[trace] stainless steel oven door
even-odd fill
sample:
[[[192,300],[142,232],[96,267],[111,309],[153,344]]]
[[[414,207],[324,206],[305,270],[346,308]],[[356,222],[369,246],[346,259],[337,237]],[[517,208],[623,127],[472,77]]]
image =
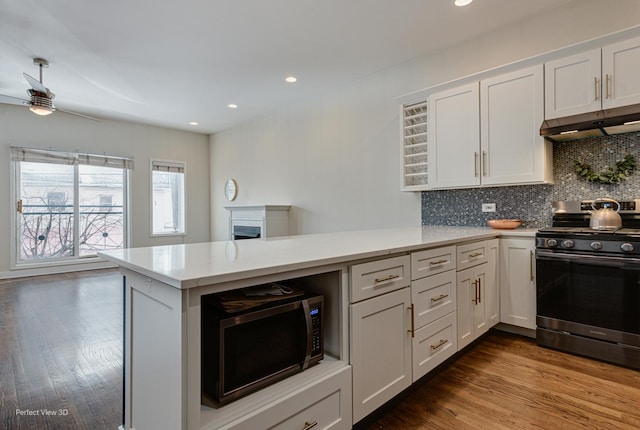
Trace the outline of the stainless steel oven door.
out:
[[[537,324],[539,328],[554,330],[614,343],[619,343],[640,348],[640,259],[621,256],[607,256],[558,252],[538,249],[536,253],[537,293]]]

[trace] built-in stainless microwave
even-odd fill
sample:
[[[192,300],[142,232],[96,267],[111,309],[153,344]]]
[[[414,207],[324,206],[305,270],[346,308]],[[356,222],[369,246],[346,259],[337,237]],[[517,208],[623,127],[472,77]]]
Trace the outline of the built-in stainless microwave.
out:
[[[310,296],[305,295],[289,299],[278,300],[254,309],[232,313],[226,312],[211,304],[205,295],[202,302],[201,339],[201,379],[202,403],[211,406],[225,404],[296,373],[300,372],[323,359],[323,296],[319,295]]]

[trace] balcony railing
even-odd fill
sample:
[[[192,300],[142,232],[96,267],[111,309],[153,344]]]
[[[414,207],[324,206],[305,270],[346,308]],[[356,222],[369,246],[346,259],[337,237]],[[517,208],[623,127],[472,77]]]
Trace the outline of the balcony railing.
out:
[[[24,261],[94,255],[99,250],[117,249],[124,247],[124,208],[120,205],[79,205],[79,219],[77,224],[78,234],[78,247],[74,241],[74,206],[62,204],[36,205],[30,205],[24,204],[22,208],[21,221],[20,259]]]

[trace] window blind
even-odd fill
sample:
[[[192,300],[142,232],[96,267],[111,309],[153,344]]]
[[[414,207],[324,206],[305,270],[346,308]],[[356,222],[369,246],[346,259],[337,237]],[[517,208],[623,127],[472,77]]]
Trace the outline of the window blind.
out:
[[[133,169],[134,165],[133,158],[72,152],[16,147],[10,147],[12,161],[35,162],[54,164],[63,164],[72,165],[79,164],[127,169]]]
[[[155,171],[167,172],[178,173],[184,173],[185,169],[184,163],[167,161],[152,160],[152,170]]]

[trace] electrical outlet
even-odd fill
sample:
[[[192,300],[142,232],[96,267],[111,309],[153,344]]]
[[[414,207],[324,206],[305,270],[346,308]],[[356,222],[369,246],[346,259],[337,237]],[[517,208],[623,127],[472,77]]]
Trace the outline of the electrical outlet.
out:
[[[494,203],[483,203],[482,206],[482,212],[496,212],[496,204]]]

